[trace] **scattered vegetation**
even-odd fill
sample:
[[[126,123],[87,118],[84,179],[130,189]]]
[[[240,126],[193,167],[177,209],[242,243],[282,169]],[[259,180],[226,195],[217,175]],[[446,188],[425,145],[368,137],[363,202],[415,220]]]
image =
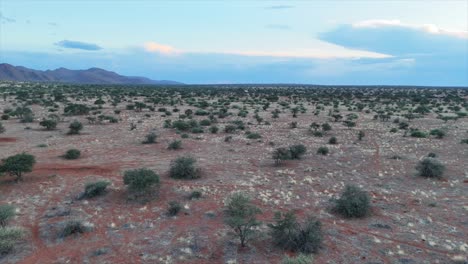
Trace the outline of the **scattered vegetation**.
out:
[[[344,190],[342,193],[340,198],[335,201],[335,211],[347,218],[359,218],[367,216],[370,212],[370,199],[367,193],[360,188],[354,185],[346,185]]]
[[[193,157],[189,156],[183,156],[176,159],[171,162],[170,171],[169,170],[170,177],[177,179],[196,179],[200,177],[201,173],[200,169],[195,166],[196,161]]]

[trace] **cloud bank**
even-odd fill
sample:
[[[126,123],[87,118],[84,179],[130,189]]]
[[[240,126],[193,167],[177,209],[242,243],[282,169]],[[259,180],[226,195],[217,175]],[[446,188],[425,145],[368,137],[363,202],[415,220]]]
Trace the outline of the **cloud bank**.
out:
[[[84,42],[68,40],[63,40],[56,43],[55,44],[55,45],[63,48],[72,49],[77,49],[91,51],[95,51],[100,50],[103,48],[96,44]]]

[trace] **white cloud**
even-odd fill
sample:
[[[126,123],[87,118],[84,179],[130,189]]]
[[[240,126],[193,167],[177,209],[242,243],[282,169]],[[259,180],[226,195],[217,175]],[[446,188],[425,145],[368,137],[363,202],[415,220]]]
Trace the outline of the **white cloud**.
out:
[[[147,42],[143,44],[145,51],[150,52],[159,53],[167,55],[175,55],[181,53],[181,51],[171,46],[157,43],[155,42]]]
[[[436,34],[453,36],[461,38],[468,38],[468,31],[451,29],[445,29],[441,28],[436,25],[432,24],[424,24],[418,25],[414,24],[404,23],[399,20],[388,20],[375,19],[371,20],[366,20],[357,22],[352,24],[353,27],[358,28],[368,28],[391,27],[402,27],[417,30],[423,31],[430,34]]]

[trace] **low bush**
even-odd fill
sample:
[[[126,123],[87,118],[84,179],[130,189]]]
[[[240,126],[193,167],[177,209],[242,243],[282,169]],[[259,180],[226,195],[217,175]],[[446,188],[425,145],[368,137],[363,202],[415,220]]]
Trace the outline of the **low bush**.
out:
[[[81,154],[80,150],[76,149],[70,149],[62,156],[66,159],[71,160],[77,159],[79,158]]]
[[[418,176],[420,176],[428,178],[440,178],[442,177],[445,170],[445,166],[434,158],[425,158],[417,164],[416,169],[418,173]]]
[[[15,215],[15,209],[13,206],[9,205],[0,205],[0,227],[5,227],[8,223]]]
[[[202,192],[198,190],[195,190],[194,192],[193,190],[189,196],[189,199],[198,199],[202,197]]]
[[[274,217],[274,224],[269,224],[270,234],[275,244],[283,249],[295,252],[308,253],[317,253],[320,247],[323,239],[320,220],[319,221],[312,217],[308,217],[305,222],[302,224],[298,222],[294,213],[292,212],[283,213],[277,212]]]
[[[71,124],[70,122],[68,134],[70,135],[74,135],[79,134],[83,127],[82,123],[76,120],[74,120]]]
[[[298,256],[294,257],[285,256],[282,260],[281,264],[310,264],[314,261],[313,260],[312,256],[303,254],[299,254]]]
[[[0,256],[3,255],[10,253],[13,249],[15,244],[24,236],[24,232],[22,229],[14,227],[0,227]]]
[[[275,149],[274,153],[273,151],[272,157],[274,160],[276,165],[282,164],[281,163],[282,161],[291,159],[291,153],[289,149],[282,147]]]
[[[91,182],[86,184],[84,192],[82,196],[84,198],[91,198],[102,195],[106,192],[106,188],[110,185],[110,182],[108,181],[98,181],[96,182]]]
[[[157,135],[155,132],[150,132],[150,133],[146,135],[144,141],[141,143],[146,144],[152,144],[156,143]]]
[[[139,168],[141,169],[128,170],[124,172],[124,184],[128,186],[129,191],[136,192],[144,192],[150,189],[155,186],[159,188],[160,181],[159,176],[153,171],[149,169],[143,168]]]
[[[329,149],[327,147],[321,146],[323,147],[319,147],[317,151],[317,154],[326,155],[329,153]]]
[[[169,216],[174,216],[178,214],[182,209],[182,205],[179,202],[175,201],[171,201],[168,203],[168,207],[167,212]]]
[[[84,233],[90,230],[84,225],[82,221],[78,220],[69,220],[71,221],[66,222],[61,232],[60,233],[60,237],[64,238],[72,235],[76,235]]]
[[[370,211],[370,199],[367,193],[360,188],[356,186],[352,185],[346,185],[344,190],[342,193],[340,198],[335,201],[335,206],[334,210],[338,213],[347,218],[359,218],[364,217],[368,215]]]
[[[248,133],[247,136],[248,139],[258,139],[262,137],[259,133]]]
[[[427,137],[427,133],[426,133],[422,131],[416,130],[412,132],[411,132],[410,136],[412,137],[421,138],[425,138]]]
[[[170,142],[168,146],[169,151],[170,150],[174,150],[181,149],[182,141],[180,140],[174,140]]]
[[[177,179],[195,179],[199,178],[201,174],[200,169],[195,166],[196,161],[193,157],[187,156],[182,156],[184,157],[179,157],[171,162],[169,174],[170,174],[170,177]]]
[[[335,137],[331,137],[328,142],[330,144],[337,144],[337,138]]]
[[[51,130],[55,129],[57,125],[57,121],[55,120],[49,119],[46,119],[42,120],[39,124],[39,125],[44,127],[47,130]]]
[[[290,157],[292,159],[299,159],[305,154],[307,150],[305,146],[302,144],[297,144],[289,147]]]

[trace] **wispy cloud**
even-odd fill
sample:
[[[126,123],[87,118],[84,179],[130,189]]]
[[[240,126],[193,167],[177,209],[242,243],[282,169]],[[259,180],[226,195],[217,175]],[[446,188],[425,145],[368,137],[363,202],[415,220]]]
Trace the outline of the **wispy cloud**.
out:
[[[269,24],[264,27],[271,29],[284,30],[289,30],[292,28],[288,25],[282,24]]]
[[[419,24],[421,25],[414,24],[404,23],[399,20],[390,20],[374,19],[372,20],[366,20],[357,22],[352,24],[353,27],[358,28],[373,28],[392,27],[396,27],[407,28],[422,31],[431,34],[436,34],[453,36],[463,38],[468,38],[468,31],[464,30],[449,29],[445,29],[433,24]]]
[[[181,51],[171,46],[154,42],[147,42],[143,44],[144,48],[147,52],[158,53],[160,53],[166,55],[173,55],[181,53]]]
[[[58,27],[58,24],[54,22],[49,22],[48,25],[56,27],[57,25]]]
[[[279,10],[284,9],[290,9],[296,7],[292,5],[274,5],[265,7],[267,9]]]
[[[56,43],[55,44],[55,45],[63,48],[72,49],[77,49],[91,51],[101,50],[103,48],[97,45],[98,44],[84,42],[78,41],[67,40],[63,40]]]
[[[16,21],[17,20],[9,17],[7,17],[5,16],[0,13],[0,22],[5,24],[6,23],[15,23]]]

